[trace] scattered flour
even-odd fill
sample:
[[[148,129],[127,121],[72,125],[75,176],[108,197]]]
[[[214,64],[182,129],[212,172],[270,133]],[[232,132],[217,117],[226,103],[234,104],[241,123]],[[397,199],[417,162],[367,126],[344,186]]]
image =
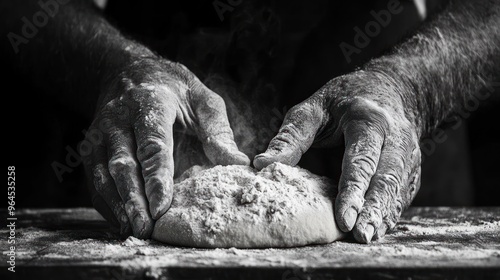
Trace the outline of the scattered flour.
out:
[[[121,244],[128,247],[140,246],[144,246],[147,245],[147,242],[143,240],[137,238],[133,236],[130,236]]]

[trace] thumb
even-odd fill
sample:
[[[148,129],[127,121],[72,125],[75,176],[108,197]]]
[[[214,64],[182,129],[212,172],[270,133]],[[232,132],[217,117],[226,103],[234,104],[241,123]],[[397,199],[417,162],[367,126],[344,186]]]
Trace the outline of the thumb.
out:
[[[209,160],[214,164],[227,165],[250,165],[250,159],[243,153],[239,150],[234,140],[234,136],[228,120],[225,103],[223,99],[200,82],[191,88],[191,103],[197,122],[196,132],[200,141],[202,142],[204,151]]]
[[[271,141],[266,151],[256,156],[253,161],[254,165],[257,169],[261,169],[274,162],[280,162],[285,164],[294,166],[298,163],[301,157],[311,146],[322,123],[322,110],[319,110],[309,99],[295,106],[288,112],[278,133]]]

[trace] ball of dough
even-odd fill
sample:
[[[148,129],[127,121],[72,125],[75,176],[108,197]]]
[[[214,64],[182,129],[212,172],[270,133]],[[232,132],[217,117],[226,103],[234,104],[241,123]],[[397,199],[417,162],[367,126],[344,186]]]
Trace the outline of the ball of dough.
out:
[[[233,247],[242,248],[287,247],[329,243],[341,238],[343,234],[335,223],[333,202],[336,187],[330,179],[312,174],[307,170],[278,163],[274,163],[259,171],[247,166],[217,166],[207,169],[197,166],[187,171],[180,177],[180,181],[174,185],[174,195],[171,207],[156,223],[152,238],[169,244],[192,247],[223,248]]]

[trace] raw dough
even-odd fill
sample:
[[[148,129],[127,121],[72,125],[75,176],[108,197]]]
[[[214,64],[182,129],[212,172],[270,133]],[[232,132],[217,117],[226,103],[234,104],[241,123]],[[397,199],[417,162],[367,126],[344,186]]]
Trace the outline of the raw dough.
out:
[[[218,166],[208,169],[196,166],[185,172],[180,178],[180,182],[175,184],[173,201],[170,209],[156,223],[152,237],[159,241],[174,245],[194,247],[225,248],[231,247],[244,248],[287,247],[329,243],[341,238],[343,234],[336,225],[333,209],[335,187],[330,179],[312,174],[307,170],[278,163],[274,163],[259,171],[247,166]]]

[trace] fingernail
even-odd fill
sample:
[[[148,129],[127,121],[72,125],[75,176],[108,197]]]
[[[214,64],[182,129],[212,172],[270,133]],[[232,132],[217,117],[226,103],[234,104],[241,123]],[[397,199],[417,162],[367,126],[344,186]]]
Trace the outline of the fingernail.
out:
[[[387,226],[386,226],[383,224],[377,231],[374,237],[374,240],[379,240],[383,239],[385,235],[387,230]]]
[[[269,165],[268,161],[269,161],[265,153],[261,154],[260,154],[256,156],[255,157],[253,163],[254,167],[259,170],[260,170]]]
[[[362,240],[361,241],[365,243],[369,243],[371,241],[374,231],[374,227],[371,225],[369,224],[365,226],[364,230],[361,234],[361,236],[360,236]]]
[[[156,220],[160,218],[163,214],[165,214],[170,207],[172,199],[172,196],[164,197],[160,198],[160,197],[156,195],[151,198],[150,205],[150,211],[153,219]]]
[[[156,220],[162,215],[166,212],[165,207],[162,206],[164,205],[161,205],[163,201],[162,201],[155,197],[150,202],[150,211],[153,219]]]
[[[351,207],[344,212],[344,217],[345,227],[349,232],[354,227],[357,217],[358,214],[354,207]]]
[[[142,217],[143,216],[138,215],[134,218],[133,223],[133,232],[134,236],[139,238],[143,234],[145,227],[145,222]]]
[[[235,160],[234,164],[237,165],[244,165],[246,166],[250,165],[250,159],[244,153],[240,152],[238,152],[235,156]]]
[[[153,223],[150,223],[149,220],[150,218],[141,215],[137,215],[134,219],[134,221],[133,232],[135,237],[143,239],[146,239],[150,237],[153,230]]]

